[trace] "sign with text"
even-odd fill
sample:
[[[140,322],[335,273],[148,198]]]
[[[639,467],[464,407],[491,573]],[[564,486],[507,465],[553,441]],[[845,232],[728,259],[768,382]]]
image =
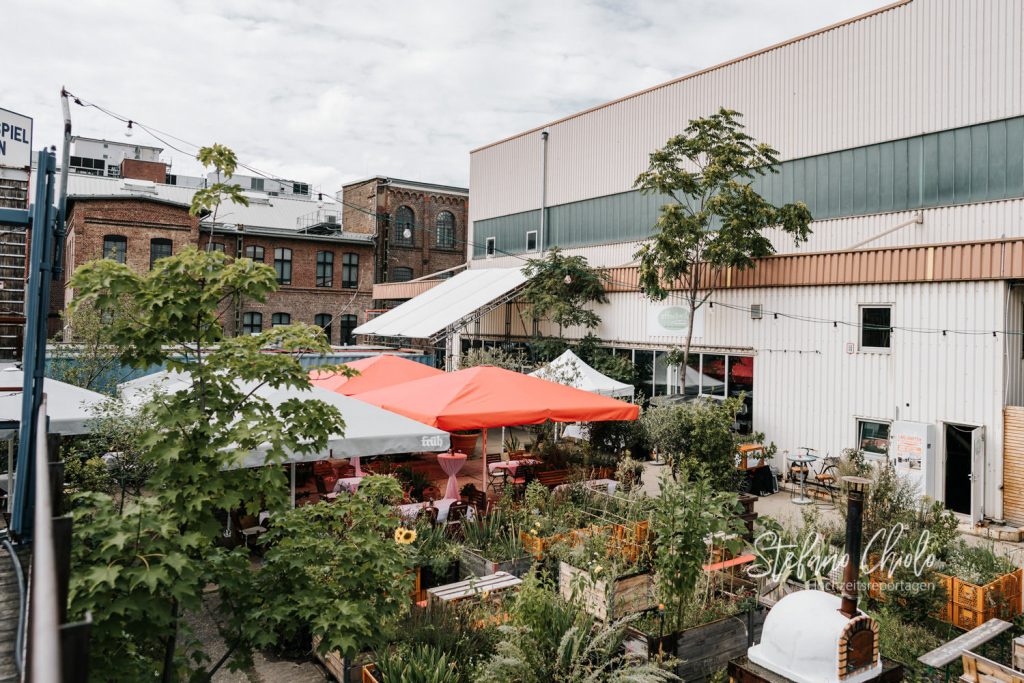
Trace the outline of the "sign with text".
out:
[[[892,426],[890,451],[889,455],[898,473],[909,478],[920,486],[920,494],[934,496],[931,477],[933,455],[934,430],[932,424],[907,421],[895,421]]]
[[[648,307],[647,332],[648,336],[685,338],[689,328],[689,306],[670,305],[668,306],[652,306]],[[693,336],[696,340],[704,336],[704,307],[697,309],[694,317]]]
[[[0,108],[0,168],[28,169],[31,165],[32,119],[28,117]]]

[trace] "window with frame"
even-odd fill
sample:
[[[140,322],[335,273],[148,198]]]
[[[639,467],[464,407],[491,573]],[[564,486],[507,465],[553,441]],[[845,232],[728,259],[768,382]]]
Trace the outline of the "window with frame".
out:
[[[355,343],[353,332],[357,325],[357,317],[353,314],[346,314],[339,317],[340,337],[340,341],[342,345],[351,345]]]
[[[245,246],[244,254],[246,258],[248,258],[254,261],[263,262],[265,258],[265,251],[264,247],[255,245]]]
[[[436,220],[436,233],[437,247],[444,249],[454,249],[456,240],[455,237],[455,215],[451,212],[446,210],[439,213]]]
[[[392,242],[397,245],[406,246],[414,246],[414,238],[415,232],[414,228],[415,216],[411,208],[403,205],[396,210],[394,229],[392,233]]]
[[[496,237],[487,237],[485,244],[485,255],[488,257],[494,257],[496,250]]]
[[[537,243],[538,231],[534,230],[526,232],[526,249],[529,253],[537,250]]]
[[[272,322],[271,320],[272,327],[282,326],[291,324],[291,316],[289,313],[280,312],[272,314]]]
[[[215,242],[213,243],[207,243],[206,248],[207,252],[214,252],[225,253],[225,247],[224,243]]]
[[[358,288],[359,272],[359,255],[355,253],[344,253],[342,264],[342,288],[349,289],[354,289]]]
[[[275,248],[274,253],[274,266],[278,284],[285,285],[290,285],[292,281],[292,250],[288,248]]]
[[[324,331],[328,344],[332,343],[332,315],[325,313],[315,315],[314,320],[314,324],[320,327]]]
[[[258,334],[262,332],[263,317],[261,313],[257,312],[245,312],[242,317],[242,333],[246,335]]]
[[[392,282],[406,282],[412,280],[413,276],[413,272],[411,268],[405,267],[394,267],[392,270]]]
[[[316,287],[333,287],[333,273],[334,253],[329,251],[318,251],[316,258]]]
[[[103,258],[110,259],[122,264],[126,263],[127,239],[125,236],[117,235],[106,235],[103,239]]]
[[[857,420],[858,449],[866,453],[886,456],[888,452],[890,433],[890,422],[863,420]]]
[[[892,307],[888,305],[861,305],[860,310],[860,349],[867,351],[891,351],[892,315]]]
[[[152,269],[157,260],[168,257],[172,255],[172,240],[164,238],[155,238],[150,240],[150,268]]]

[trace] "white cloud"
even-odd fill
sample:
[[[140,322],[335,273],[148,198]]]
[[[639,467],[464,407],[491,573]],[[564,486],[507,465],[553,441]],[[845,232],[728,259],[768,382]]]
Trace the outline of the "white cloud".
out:
[[[59,144],[61,129],[58,93],[62,85],[87,100],[198,144],[221,142],[234,148],[244,162],[280,175],[308,181],[330,192],[344,181],[376,173],[458,185],[468,182],[468,150],[580,110],[875,8],[881,0],[737,0],[635,1],[499,0],[368,3],[261,0],[204,1],[10,0],[4,3],[6,68],[0,79],[0,105],[35,118],[35,145]],[[121,140],[125,126],[92,109],[72,108],[75,132]],[[198,173],[197,165],[180,152],[166,150],[178,173]],[[141,130],[132,140],[150,142]]]

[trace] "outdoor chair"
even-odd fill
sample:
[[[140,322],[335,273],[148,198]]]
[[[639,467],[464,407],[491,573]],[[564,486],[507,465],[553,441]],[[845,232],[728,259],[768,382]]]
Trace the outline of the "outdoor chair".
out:
[[[462,538],[463,534],[462,524],[468,519],[469,513],[469,505],[460,501],[456,501],[449,506],[446,522],[446,531],[449,537],[454,538]]]
[[[491,465],[502,462],[503,461],[501,453],[486,454],[487,472],[487,480],[488,488],[492,488],[496,484],[505,482],[507,471],[503,469],[491,470]]]
[[[488,498],[486,492],[476,489],[475,486],[469,485],[471,487],[463,493],[467,503],[475,507],[479,514],[485,514],[487,510]]]
[[[518,495],[523,495],[528,484],[536,479],[535,465],[520,465],[516,470],[515,476],[507,478],[507,484],[512,487],[513,491]]]

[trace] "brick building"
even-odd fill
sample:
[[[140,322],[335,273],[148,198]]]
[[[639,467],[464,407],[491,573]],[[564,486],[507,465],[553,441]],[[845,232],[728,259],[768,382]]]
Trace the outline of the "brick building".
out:
[[[363,319],[371,304],[375,259],[373,234],[342,230],[340,213],[308,198],[275,197],[258,193],[246,193],[250,206],[224,204],[216,217],[191,217],[188,212],[194,189],[155,182],[167,173],[163,163],[128,159],[121,165],[121,178],[71,175],[68,182],[69,213],[65,251],[66,274],[87,261],[103,257],[114,258],[141,272],[147,271],[156,259],[172,254],[190,245],[220,250],[229,255],[240,255],[264,262],[276,270],[280,287],[264,303],[241,301],[228,303],[224,318],[225,332],[230,335],[264,330],[274,325],[303,322],[323,326],[332,344],[352,344],[351,332]],[[53,302],[55,311],[61,310],[74,292],[63,288]]]
[[[341,194],[344,202],[343,223],[347,231],[376,235],[377,253],[374,275],[375,283],[406,281],[460,266],[467,262],[468,189],[443,185],[377,176],[344,185]]]

